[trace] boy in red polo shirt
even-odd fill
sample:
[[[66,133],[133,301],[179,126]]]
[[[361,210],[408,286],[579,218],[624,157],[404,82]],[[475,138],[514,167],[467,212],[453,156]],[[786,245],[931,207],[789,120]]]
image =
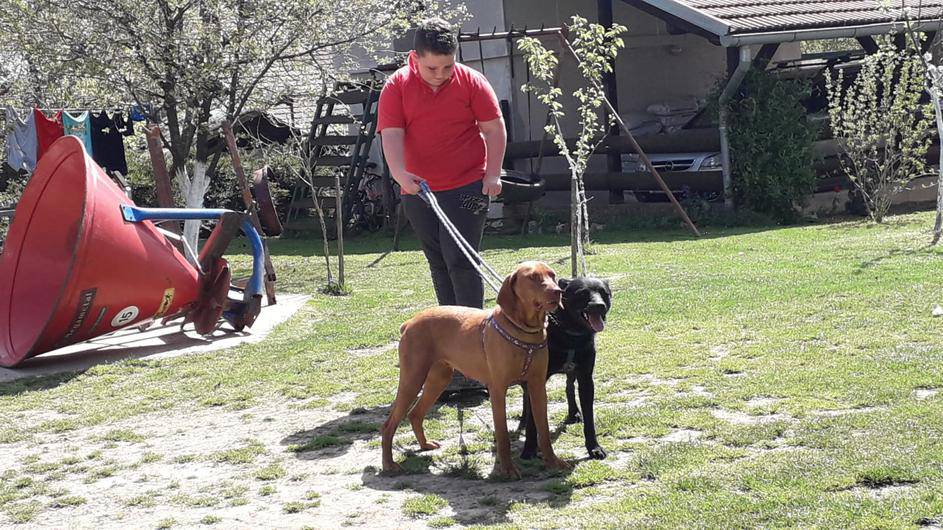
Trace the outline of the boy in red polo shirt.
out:
[[[501,192],[500,173],[506,145],[506,131],[494,90],[482,74],[455,61],[458,37],[443,19],[428,19],[416,31],[414,46],[407,64],[388,79],[379,101],[378,130],[382,135],[383,151],[392,176],[402,188],[405,214],[420,240],[429,265],[438,304],[483,308],[483,285],[481,279],[428,205],[417,196],[420,181],[427,182],[445,213],[466,239],[478,250],[490,201]]]

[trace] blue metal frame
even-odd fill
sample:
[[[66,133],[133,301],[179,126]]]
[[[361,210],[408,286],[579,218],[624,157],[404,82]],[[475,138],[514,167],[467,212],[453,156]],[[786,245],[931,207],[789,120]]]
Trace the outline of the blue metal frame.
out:
[[[168,220],[203,220],[218,219],[227,213],[238,213],[225,209],[197,209],[175,208],[144,208],[126,205],[121,205],[121,210],[124,220],[128,222],[134,222]],[[263,242],[248,217],[242,220],[241,228],[252,246],[253,254],[253,271],[247,286],[248,293],[253,296],[260,296],[264,289],[263,276],[264,267],[263,262],[264,257]]]

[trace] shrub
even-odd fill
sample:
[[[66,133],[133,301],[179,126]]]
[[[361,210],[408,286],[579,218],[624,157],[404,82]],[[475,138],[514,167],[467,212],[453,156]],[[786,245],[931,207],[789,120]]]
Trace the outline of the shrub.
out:
[[[842,168],[861,194],[868,213],[875,222],[881,222],[889,209],[893,198],[911,179],[924,171],[927,151],[931,142],[930,133],[934,114],[929,105],[919,103],[925,87],[925,68],[916,50],[911,46],[904,50],[897,49],[889,38],[880,41],[879,51],[865,58],[857,78],[846,89],[841,69],[836,76],[827,73],[830,124],[835,137],[843,151]]]
[[[770,215],[779,222],[790,223],[797,221],[800,213],[796,207],[814,191],[815,177],[812,167],[812,145],[816,135],[815,127],[807,120],[802,100],[809,95],[810,89],[806,82],[778,80],[762,70],[752,69],[746,76],[738,93],[729,104],[729,138],[730,142],[734,200],[737,205]]]

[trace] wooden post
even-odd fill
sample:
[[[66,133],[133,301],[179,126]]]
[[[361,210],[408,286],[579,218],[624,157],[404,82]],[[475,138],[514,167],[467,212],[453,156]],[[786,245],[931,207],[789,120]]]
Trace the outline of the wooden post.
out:
[[[228,151],[229,151],[236,179],[239,184],[243,201],[253,226],[262,238],[265,272],[264,284],[266,292],[268,305],[276,305],[275,287],[276,275],[271,261],[266,238],[259,219],[257,208],[251,194],[248,182],[241,162],[231,124],[228,120],[223,122],[222,126]]]
[[[343,289],[345,280],[344,265],[344,249],[343,242],[344,232],[343,205],[344,199],[342,196],[342,189],[339,172],[335,171],[335,182],[336,204],[335,216],[336,220],[336,233],[338,248],[338,285]]]
[[[172,190],[170,177],[168,172],[161,142],[159,125],[155,124],[150,124],[144,129],[153,170],[158,204],[162,208],[171,208],[175,207]]]
[[[612,72],[603,73],[603,83],[606,95],[610,102],[614,113],[618,113],[619,108],[617,83],[615,73],[615,59],[610,64],[612,68]],[[597,0],[598,16],[598,23],[607,29],[611,29],[613,22],[613,0]],[[611,183],[609,191],[609,204],[621,204],[625,202],[624,191],[617,183]],[[621,154],[608,154],[607,159],[607,172],[612,173],[618,173],[622,171]],[[613,124],[609,129],[609,134],[616,137],[621,133],[618,124]]]
[[[159,125],[151,123],[146,126],[144,130],[152,167],[158,206],[162,208],[172,208],[176,206],[173,196],[171,181],[164,156]],[[165,223],[166,228],[179,236],[182,232],[182,225],[178,220]]]

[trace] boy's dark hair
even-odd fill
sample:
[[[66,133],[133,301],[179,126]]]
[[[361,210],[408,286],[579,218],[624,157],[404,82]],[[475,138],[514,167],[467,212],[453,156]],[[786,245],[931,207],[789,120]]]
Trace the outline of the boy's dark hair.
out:
[[[422,54],[429,52],[441,55],[451,55],[456,51],[458,44],[457,37],[450,24],[441,18],[436,17],[424,20],[419,26],[416,31],[414,41],[414,48],[417,53]]]

